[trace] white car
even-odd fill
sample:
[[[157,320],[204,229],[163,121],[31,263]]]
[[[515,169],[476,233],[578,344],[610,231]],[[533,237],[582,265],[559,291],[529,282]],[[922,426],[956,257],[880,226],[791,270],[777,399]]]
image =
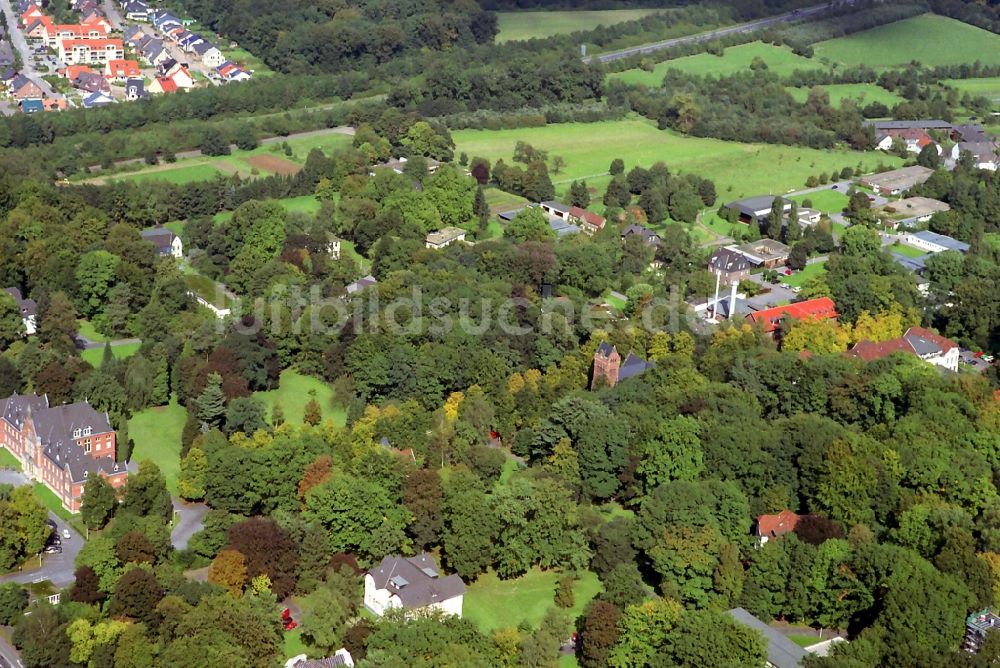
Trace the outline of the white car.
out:
[[[69,530],[64,528],[61,533],[62,533],[63,540],[64,539],[71,539],[72,535]]]

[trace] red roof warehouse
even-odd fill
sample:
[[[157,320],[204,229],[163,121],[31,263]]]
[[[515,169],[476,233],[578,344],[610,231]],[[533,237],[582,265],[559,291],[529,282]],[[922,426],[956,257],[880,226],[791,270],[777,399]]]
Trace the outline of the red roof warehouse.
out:
[[[762,323],[764,333],[773,333],[780,328],[780,320],[786,316],[794,320],[808,318],[820,320],[827,319],[835,319],[837,315],[834,302],[828,296],[771,308],[751,313],[746,316],[747,320],[753,324]]]

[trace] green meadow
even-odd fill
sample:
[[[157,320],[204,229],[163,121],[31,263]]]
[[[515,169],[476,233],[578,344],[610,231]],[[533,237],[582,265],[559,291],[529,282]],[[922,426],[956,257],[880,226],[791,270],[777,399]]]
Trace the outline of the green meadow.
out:
[[[700,75],[725,76],[748,70],[755,58],[761,58],[767,65],[769,70],[783,76],[792,74],[795,70],[825,68],[827,67],[815,60],[796,55],[787,47],[780,47],[761,42],[753,42],[746,44],[726,48],[722,56],[705,53],[668,60],[657,64],[651,72],[639,69],[634,69],[609,75],[611,77],[632,84],[643,84],[647,86],[656,87],[661,84],[664,74],[671,69],[676,69],[692,75]]]
[[[177,494],[177,477],[180,471],[180,456],[182,431],[187,418],[186,409],[173,400],[166,406],[148,408],[133,415],[129,422],[129,436],[135,443],[133,458],[139,461],[146,459],[152,460],[160,469],[166,480],[167,487],[173,494]]]
[[[561,574],[555,571],[543,571],[536,567],[520,577],[502,581],[492,572],[481,575],[475,582],[469,585],[463,601],[463,617],[477,625],[482,632],[489,633],[498,628],[515,628],[522,624],[538,628],[545,614],[554,604],[554,593]],[[569,610],[571,619],[576,619],[582,612],[587,603],[599,593],[601,588],[600,582],[594,573],[583,572],[574,589],[575,605]]]
[[[928,66],[957,65],[979,61],[985,64],[1000,64],[1000,36],[974,26],[946,17],[930,14],[924,14],[866,31],[815,44],[815,58],[846,66],[861,65],[876,68],[904,66],[914,60]]]
[[[579,11],[529,11],[497,12],[499,31],[495,42],[503,42],[547,37],[553,35],[592,30],[600,26],[607,26],[627,21],[636,20],[657,12],[657,9],[619,9],[613,10]]]
[[[956,89],[963,94],[967,93],[975,97],[985,97],[994,102],[1000,100],[1000,77],[993,77],[989,78],[957,79],[941,81],[943,83]]]
[[[749,144],[686,136],[669,131],[661,131],[645,119],[627,119],[619,121],[557,124],[536,128],[497,130],[460,130],[452,133],[457,146],[456,151],[464,151],[471,157],[482,156],[494,162],[500,158],[511,164],[515,143],[520,140],[564,158],[566,166],[562,173],[550,175],[558,190],[565,191],[572,180],[583,179],[599,193],[593,198],[598,201],[610,178],[608,171],[611,161],[618,156],[624,160],[626,172],[637,164],[646,167],[663,160],[675,173],[693,173],[714,181],[720,201],[728,201],[743,197],[801,189],[809,176],[860,164],[867,170],[873,169],[879,161],[895,166],[902,162],[894,156],[852,151],[821,150],[765,144]]]
[[[892,107],[904,101],[903,98],[874,84],[835,84],[821,86],[829,95],[831,106],[840,107],[845,100],[850,100],[861,106],[877,102],[884,104],[888,107]],[[788,91],[797,102],[803,103],[807,100],[809,89],[805,88],[787,87]]]
[[[129,344],[117,345],[111,345],[112,356],[116,359],[125,359],[137,353],[141,347],[141,343],[127,343]],[[104,345],[96,348],[91,348],[81,351],[81,359],[89,363],[95,367],[101,366],[104,353]]]

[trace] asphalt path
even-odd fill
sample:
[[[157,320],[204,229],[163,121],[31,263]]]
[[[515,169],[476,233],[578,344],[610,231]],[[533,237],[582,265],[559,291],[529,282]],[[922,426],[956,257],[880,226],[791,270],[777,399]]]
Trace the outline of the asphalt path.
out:
[[[584,62],[588,64],[594,60],[604,63],[621,59],[640,54],[650,53],[683,45],[703,42],[734,34],[750,32],[781,23],[800,20],[816,16],[826,12],[830,9],[845,4],[853,4],[853,0],[849,0],[843,3],[832,2],[809,7],[779,15],[698,34],[670,39],[613,52],[583,58]]]
[[[34,68],[33,54],[27,43],[23,33],[19,26],[17,15],[14,11],[10,0],[0,0],[0,9],[4,13],[10,33],[11,42],[21,55],[22,65],[20,72],[25,76],[33,80],[42,90],[45,95],[50,98],[61,98],[62,96],[55,92],[51,85],[43,79],[41,74]]]
[[[6,640],[3,634],[0,634],[0,668],[23,668],[23,664],[20,659],[20,656],[16,649]]]
[[[0,582],[14,582],[25,584],[45,580],[51,581],[58,589],[72,584],[74,580],[74,562],[83,545],[83,538],[75,530],[59,517],[50,511],[47,515],[56,523],[58,535],[63,536],[63,531],[68,530],[72,536],[68,539],[62,538],[62,553],[42,555],[42,567],[28,571],[15,573],[0,577]],[[16,471],[9,469],[2,469],[0,473],[0,482],[17,486],[31,484],[26,476]]]
[[[171,543],[176,550],[183,550],[187,548],[188,542],[192,536],[203,528],[203,520],[209,509],[205,504],[187,504],[174,497],[173,501],[174,511],[179,518],[171,533]]]

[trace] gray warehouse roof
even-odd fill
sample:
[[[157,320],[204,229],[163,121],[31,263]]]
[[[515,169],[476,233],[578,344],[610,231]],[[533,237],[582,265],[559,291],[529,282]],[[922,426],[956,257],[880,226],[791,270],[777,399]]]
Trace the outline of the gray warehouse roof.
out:
[[[727,611],[738,623],[758,631],[763,635],[768,644],[767,655],[767,662],[777,668],[798,668],[807,652],[790,640],[784,635],[766,624],[742,608],[735,608]]]

